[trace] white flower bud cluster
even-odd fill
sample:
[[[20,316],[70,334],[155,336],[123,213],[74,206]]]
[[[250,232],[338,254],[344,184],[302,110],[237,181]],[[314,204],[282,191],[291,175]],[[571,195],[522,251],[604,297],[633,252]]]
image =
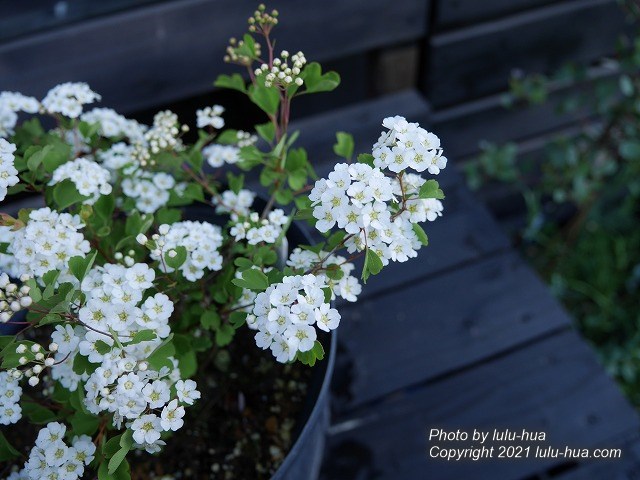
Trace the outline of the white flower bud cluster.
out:
[[[253,145],[257,142],[258,138],[256,135],[252,135],[251,133],[239,130],[237,132],[237,143],[238,147],[243,147]]]
[[[18,118],[17,112],[24,112],[34,114],[38,112],[40,108],[40,103],[35,98],[26,96],[15,92],[4,91],[0,93],[0,137],[7,137],[13,134]]]
[[[175,178],[169,174],[162,172],[150,172],[139,169],[135,169],[129,176],[123,179],[122,184],[123,194],[136,200],[136,207],[140,212],[147,213],[153,213],[167,203],[170,197],[170,190],[176,186]]]
[[[95,458],[96,446],[88,435],[74,436],[69,445],[65,441],[66,426],[57,422],[51,422],[39,431],[35,444],[23,469],[14,476],[11,480],[38,480],[54,478],[68,480],[75,480],[82,478],[85,469]]]
[[[238,41],[236,38],[233,37],[229,39],[229,44],[226,49],[226,53],[223,58],[225,62],[230,63],[234,63],[247,66],[251,65],[252,59],[245,55],[239,53],[241,48],[244,44],[243,40]],[[260,57],[261,53],[261,46],[259,42],[255,42],[254,46],[254,50],[256,57]]]
[[[225,122],[221,115],[223,114],[225,110],[223,106],[217,105],[205,107],[204,109],[200,109],[196,111],[197,123],[198,128],[212,127],[217,130],[224,128]]]
[[[153,126],[145,133],[144,137],[149,149],[153,155],[165,150],[182,150],[182,142],[179,137],[180,131],[180,125],[178,121],[178,116],[173,112],[166,110],[157,113],[154,117]]]
[[[270,349],[277,361],[284,363],[293,360],[298,352],[306,352],[313,348],[317,335],[315,327],[327,332],[338,327],[341,315],[325,301],[325,293],[323,289],[328,288],[324,276],[309,275],[284,277],[282,282],[271,286],[257,295],[252,313],[247,318],[247,324],[258,331],[255,336],[256,345],[263,349]]]
[[[11,282],[9,276],[5,273],[0,273],[0,323],[5,323],[10,320],[14,313],[29,307],[32,303],[32,299],[29,295],[30,287],[26,285],[19,286]],[[30,279],[28,275],[23,275],[20,281],[25,282]]]
[[[18,172],[14,165],[14,159],[15,161],[14,153],[17,147],[13,144],[8,142],[4,139],[0,137],[0,201],[4,200],[7,194],[8,188],[18,183],[19,181]]]
[[[230,235],[234,237],[236,241],[246,239],[250,245],[256,245],[260,243],[275,244],[282,233],[283,227],[290,221],[282,209],[275,209],[269,213],[267,218],[261,220],[258,212],[253,212],[243,221],[238,221],[230,230]]]
[[[316,267],[321,267],[325,270],[329,268],[339,268],[342,272],[342,278],[336,280],[326,277],[325,282],[332,291],[332,301],[338,296],[349,302],[357,302],[357,296],[362,292],[362,287],[356,277],[350,274],[355,270],[355,265],[342,256],[323,251],[316,253],[312,251],[299,248],[295,248],[291,253],[286,263],[291,268],[302,273],[309,271]]]
[[[408,123],[404,117],[398,116],[385,118],[382,124],[390,130],[382,133],[379,139],[373,147],[374,165],[379,168],[383,169],[387,168],[395,174],[411,168],[419,172],[426,170],[431,174],[436,175],[447,165],[447,158],[443,156],[439,138],[434,134],[420,127],[418,123]]]
[[[115,110],[108,108],[95,108],[81,115],[81,120],[90,124],[96,124],[99,126],[98,133],[102,136],[108,138],[116,138],[125,137],[134,142],[144,140],[144,133],[148,130],[147,126],[141,124],[134,120],[131,120],[119,114]]]
[[[16,423],[22,418],[22,411],[19,403],[22,393],[22,388],[20,387],[17,379],[7,371],[0,372],[0,425],[8,425]]]
[[[40,383],[40,375],[46,368],[54,366],[55,362],[55,354],[58,350],[58,345],[54,342],[48,346],[48,351],[43,348],[40,344],[34,343],[29,347],[24,343],[19,344],[16,348],[15,353],[21,355],[18,360],[20,365],[27,368],[23,370],[15,369],[9,370],[9,373],[14,379],[19,380],[26,377],[30,386],[34,387]],[[30,367],[29,364],[35,364]]]
[[[114,255],[115,260],[119,261],[128,267],[132,267],[136,263],[135,258],[135,250],[129,250],[125,255],[121,252],[115,252]],[[145,239],[146,242],[146,236]]]
[[[303,86],[303,80],[300,76],[302,70],[307,61],[303,53],[299,52],[290,57],[292,65],[289,65],[289,52],[285,50],[280,53],[280,58],[274,58],[272,67],[270,69],[268,64],[263,64],[254,72],[257,77],[264,76],[264,82],[266,87],[270,87],[274,85],[284,88],[286,88],[294,84],[298,86]]]
[[[212,197],[212,202],[216,207],[216,213],[231,213],[231,220],[238,221],[239,217],[250,215],[250,208],[252,205],[256,195],[254,191],[241,189],[237,194],[230,190],[225,191],[219,196]]]
[[[7,252],[12,255],[19,264],[21,271],[33,277],[40,278],[50,270],[60,270],[59,282],[72,281],[73,276],[68,271],[68,261],[71,257],[78,256],[84,257],[90,250],[90,245],[80,231],[84,226],[79,216],[66,213],[59,213],[48,208],[33,209],[29,215],[29,221],[25,227],[12,232]]]
[[[80,194],[90,198],[83,201],[84,204],[92,205],[99,199],[101,195],[109,195],[112,191],[112,186],[109,182],[111,177],[110,171],[104,168],[94,161],[84,157],[81,157],[65,163],[59,166],[53,173],[49,185],[55,185],[67,179],[73,183]]]
[[[50,90],[42,101],[42,104],[46,111],[53,114],[58,113],[70,118],[76,118],[80,116],[83,109],[83,105],[92,103],[101,99],[100,95],[90,89],[88,85],[82,82],[74,83],[67,82],[56,86]]]
[[[222,269],[223,258],[219,251],[223,243],[223,238],[220,227],[206,222],[188,221],[182,221],[170,225],[164,224],[159,227],[159,233],[152,236],[154,244],[151,253],[151,258],[159,262],[159,268],[164,272],[174,272],[173,268],[169,267],[164,260],[165,253],[171,258],[176,256],[175,248],[180,246],[185,248],[187,252],[186,260],[178,269],[186,279],[193,282],[203,277],[205,270],[217,271]]]

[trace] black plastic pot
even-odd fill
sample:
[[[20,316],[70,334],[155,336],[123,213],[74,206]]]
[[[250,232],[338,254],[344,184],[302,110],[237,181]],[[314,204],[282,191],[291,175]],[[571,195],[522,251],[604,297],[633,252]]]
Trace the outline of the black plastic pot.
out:
[[[318,477],[323,457],[326,433],[329,425],[330,415],[329,405],[330,393],[330,385],[333,372],[337,347],[337,337],[334,331],[331,335],[329,351],[325,359],[314,366],[314,374],[309,388],[307,400],[311,410],[305,408],[299,421],[302,426],[300,433],[291,450],[280,467],[272,477],[272,480],[313,480]]]

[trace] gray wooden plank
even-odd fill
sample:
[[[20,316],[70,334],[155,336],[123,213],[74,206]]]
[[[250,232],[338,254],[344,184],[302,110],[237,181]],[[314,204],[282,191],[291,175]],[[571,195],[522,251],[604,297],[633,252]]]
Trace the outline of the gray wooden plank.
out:
[[[476,0],[438,0],[436,7],[435,30],[439,30],[471,24],[523,11],[527,9],[533,8],[550,4],[559,0],[486,0],[479,2]]]
[[[570,320],[549,293],[546,287],[515,253],[502,253],[422,281],[413,281],[394,289],[392,285],[372,298],[366,298],[356,304],[342,305],[340,309],[342,317],[339,340],[342,347],[340,361],[349,378],[337,380],[348,385],[347,392],[336,392],[341,398],[338,409],[345,411],[407,387],[473,364],[481,360],[568,325]],[[444,244],[436,243],[425,256],[438,255]],[[394,280],[402,284],[403,278]]]
[[[531,72],[547,72],[558,67],[567,61],[586,62],[596,59],[615,50],[615,41],[624,29],[624,16],[613,0],[574,0],[551,5],[519,14],[430,37],[427,71],[424,89],[432,105],[439,108],[505,90],[510,72],[515,69]]]
[[[329,449],[325,458],[325,478],[333,480],[374,478],[399,480],[425,478],[437,480],[469,478],[487,478],[504,480],[530,478],[565,462],[561,459],[484,460],[446,463],[428,458],[428,430],[433,427],[455,430],[488,430],[509,428],[515,430],[545,431],[547,437],[544,446],[584,448],[613,445],[616,439],[638,429],[638,417],[610,378],[605,375],[592,352],[573,331],[565,331],[458,374],[443,379],[358,412],[334,425]],[[431,346],[423,344],[419,347],[424,356],[439,360],[439,353],[432,354]],[[380,356],[394,362],[381,351]],[[408,350],[417,346],[405,345]],[[587,478],[606,478],[601,475]],[[388,367],[392,373],[394,364]]]
[[[51,86],[64,81],[85,81],[103,95],[104,103],[125,113],[183,98],[211,90],[213,81],[219,73],[230,71],[231,67],[221,62],[229,37],[241,35],[256,3],[231,0],[183,0],[156,4],[103,17],[0,44],[0,90],[19,90],[27,94],[42,95]],[[268,6],[280,9],[281,25],[278,29],[278,47],[304,51],[309,61],[342,57],[386,45],[417,39],[425,34],[428,1],[400,0],[391,3],[384,0],[313,0],[302,2],[287,0],[273,0]]]

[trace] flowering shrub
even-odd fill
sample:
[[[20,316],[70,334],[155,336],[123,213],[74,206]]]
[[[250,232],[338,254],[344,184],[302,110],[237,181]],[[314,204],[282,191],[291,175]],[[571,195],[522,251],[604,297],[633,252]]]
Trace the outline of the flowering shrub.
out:
[[[277,362],[301,362],[310,366],[324,357],[321,335],[337,328],[342,318],[332,302],[336,297],[353,303],[361,291],[354,261],[363,256],[362,281],[392,261],[404,262],[415,255],[428,238],[419,223],[434,220],[442,214],[442,192],[434,179],[426,180],[412,171],[436,174],[447,165],[436,136],[401,117],[383,119],[385,130],[371,151],[353,160],[353,139],[341,131],[334,152],[343,159],[326,178],[318,180],[303,148],[293,147],[298,133],[288,131],[291,101],[300,95],[334,90],[339,84],[339,76],[307,61],[303,53],[275,55],[271,33],[278,17],[261,7],[249,21],[251,32],[229,46],[226,60],[247,68],[248,87],[242,75],[220,76],[215,85],[241,91],[267,115],[269,122],[255,126],[258,135],[224,128],[223,107],[211,106],[197,112],[198,141],[190,145],[183,137],[188,130],[171,111],[158,112],[151,126],[142,125],[105,108],[84,109],[101,98],[84,83],[67,83],[53,88],[42,101],[13,92],[0,94],[0,195],[41,195],[40,206],[0,216],[0,320],[20,329],[16,335],[0,336],[0,424],[9,425],[24,420],[43,425],[30,452],[18,452],[0,433],[0,455],[4,461],[24,453],[27,462],[10,479],[81,478],[90,467],[101,478],[129,478],[127,455],[132,449],[158,453],[176,430],[184,425],[185,410],[201,397],[194,379],[200,354],[230,344],[239,328],[254,329],[256,346],[270,351]],[[326,241],[314,246],[299,245],[283,255],[281,246],[293,219],[307,220],[326,236]],[[256,188],[239,172],[256,170],[269,196],[263,209],[255,209]],[[193,204],[208,205],[210,213],[196,221],[183,218]],[[46,130],[39,118],[49,116],[56,127]],[[41,114],[18,124],[20,112]]]

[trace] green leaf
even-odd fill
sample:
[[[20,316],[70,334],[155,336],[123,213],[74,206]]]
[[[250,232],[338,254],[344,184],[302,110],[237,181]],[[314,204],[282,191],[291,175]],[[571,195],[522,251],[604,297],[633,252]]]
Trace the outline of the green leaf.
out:
[[[149,364],[154,370],[158,371],[165,366],[171,368],[173,367],[173,364],[169,358],[175,354],[175,348],[172,342],[172,334],[167,339],[152,352],[147,359]]]
[[[271,122],[266,122],[268,123],[260,124],[255,126],[256,131],[261,138],[270,143],[274,141],[275,135],[275,125]]]
[[[56,414],[50,410],[34,402],[22,402],[21,405],[23,413],[29,420],[31,423],[38,424],[45,424],[57,418]]]
[[[304,81],[305,89],[306,89],[304,93],[313,93],[331,91],[335,89],[340,83],[340,77],[337,73],[332,71],[322,74],[321,67],[317,62],[312,62],[305,67],[302,72],[301,75]]]
[[[216,332],[216,344],[221,347],[228,345],[232,340],[235,334],[235,330],[232,326],[228,324],[223,324]]]
[[[419,194],[419,198],[425,199],[429,198],[444,199],[445,197],[443,191],[439,187],[439,183],[435,180],[428,180],[420,187]]]
[[[112,350],[112,347],[105,342],[101,340],[97,340],[95,344],[96,351],[102,355],[104,355],[108,353]]]
[[[365,260],[362,273],[362,279],[365,283],[371,274],[374,275],[378,274],[383,268],[383,264],[381,260],[377,254],[371,249],[367,248],[365,256]]]
[[[0,462],[4,462],[20,456],[20,452],[15,449],[8,441],[2,432],[0,430]]]
[[[267,277],[264,273],[259,270],[255,269],[249,269],[242,272],[242,278],[238,279],[238,278],[232,280],[232,283],[242,288],[246,288],[252,290],[256,290],[261,291],[266,290],[269,286],[269,281]]]
[[[146,330],[141,330],[135,333],[132,338],[126,345],[131,345],[140,343],[146,341],[150,341],[155,340],[157,336],[154,331],[149,329],[144,329]]]
[[[77,411],[70,417],[70,423],[72,427],[74,435],[87,435],[92,436],[97,430],[99,426],[100,422],[99,418],[91,414],[87,414],[81,411]]]
[[[187,255],[187,249],[183,246],[178,246],[164,253],[164,260],[166,265],[174,269],[178,268],[186,261]],[[172,252],[176,252],[174,256],[171,256]]]
[[[334,153],[339,156],[346,159],[346,160],[350,160],[353,154],[354,148],[354,141],[352,135],[344,132],[337,132],[336,135],[337,143],[333,147]]]
[[[317,360],[324,360],[325,353],[321,343],[316,340],[312,349],[306,352],[297,352],[297,359],[302,363],[309,366],[314,366]]]
[[[216,143],[223,145],[236,145],[238,142],[238,131],[234,129],[227,129],[219,134],[216,138]]]
[[[298,169],[289,173],[288,178],[288,183],[291,189],[295,190],[299,190],[303,188],[306,184],[307,180],[307,173],[306,169]]]
[[[108,466],[108,473],[113,474],[117,471],[124,461],[133,444],[132,431],[128,429],[121,436],[119,441],[120,449],[113,455],[109,461]]]
[[[79,193],[72,181],[67,179],[56,185],[53,190],[53,197],[59,210],[63,210],[77,203],[81,202],[87,198]]]
[[[428,237],[424,230],[423,229],[419,224],[413,224],[412,228],[414,232],[417,236],[422,245],[427,246],[428,244]]]
[[[230,76],[222,74],[218,76],[218,77],[214,83],[214,86],[222,88],[227,88],[236,90],[245,93],[246,91],[245,81],[240,74],[234,74]]]
[[[71,273],[81,282],[85,277],[92,267],[94,262],[98,251],[94,251],[93,253],[86,257],[76,256],[70,258],[68,262]]]
[[[263,85],[251,85],[249,89],[249,97],[253,103],[259,107],[266,113],[274,116],[278,109],[280,101],[280,93],[276,88],[270,87],[266,87]]]
[[[632,161],[640,159],[640,141],[632,140],[622,142],[619,147],[619,152],[622,157],[626,160]]]
[[[234,173],[228,172],[227,177],[229,187],[234,193],[238,194],[242,188],[244,184],[244,178],[245,178],[243,174],[237,175],[232,174]]]
[[[49,154],[53,148],[51,145],[45,145],[44,147],[30,155],[27,160],[27,166],[30,171],[36,171],[43,163],[44,158]]]
[[[373,155],[369,154],[358,154],[357,159],[358,163],[362,163],[368,165],[373,168],[374,168],[374,159]]]
[[[208,310],[203,313],[200,318],[200,322],[203,328],[216,330],[220,327],[221,319],[217,311],[213,310]]]

